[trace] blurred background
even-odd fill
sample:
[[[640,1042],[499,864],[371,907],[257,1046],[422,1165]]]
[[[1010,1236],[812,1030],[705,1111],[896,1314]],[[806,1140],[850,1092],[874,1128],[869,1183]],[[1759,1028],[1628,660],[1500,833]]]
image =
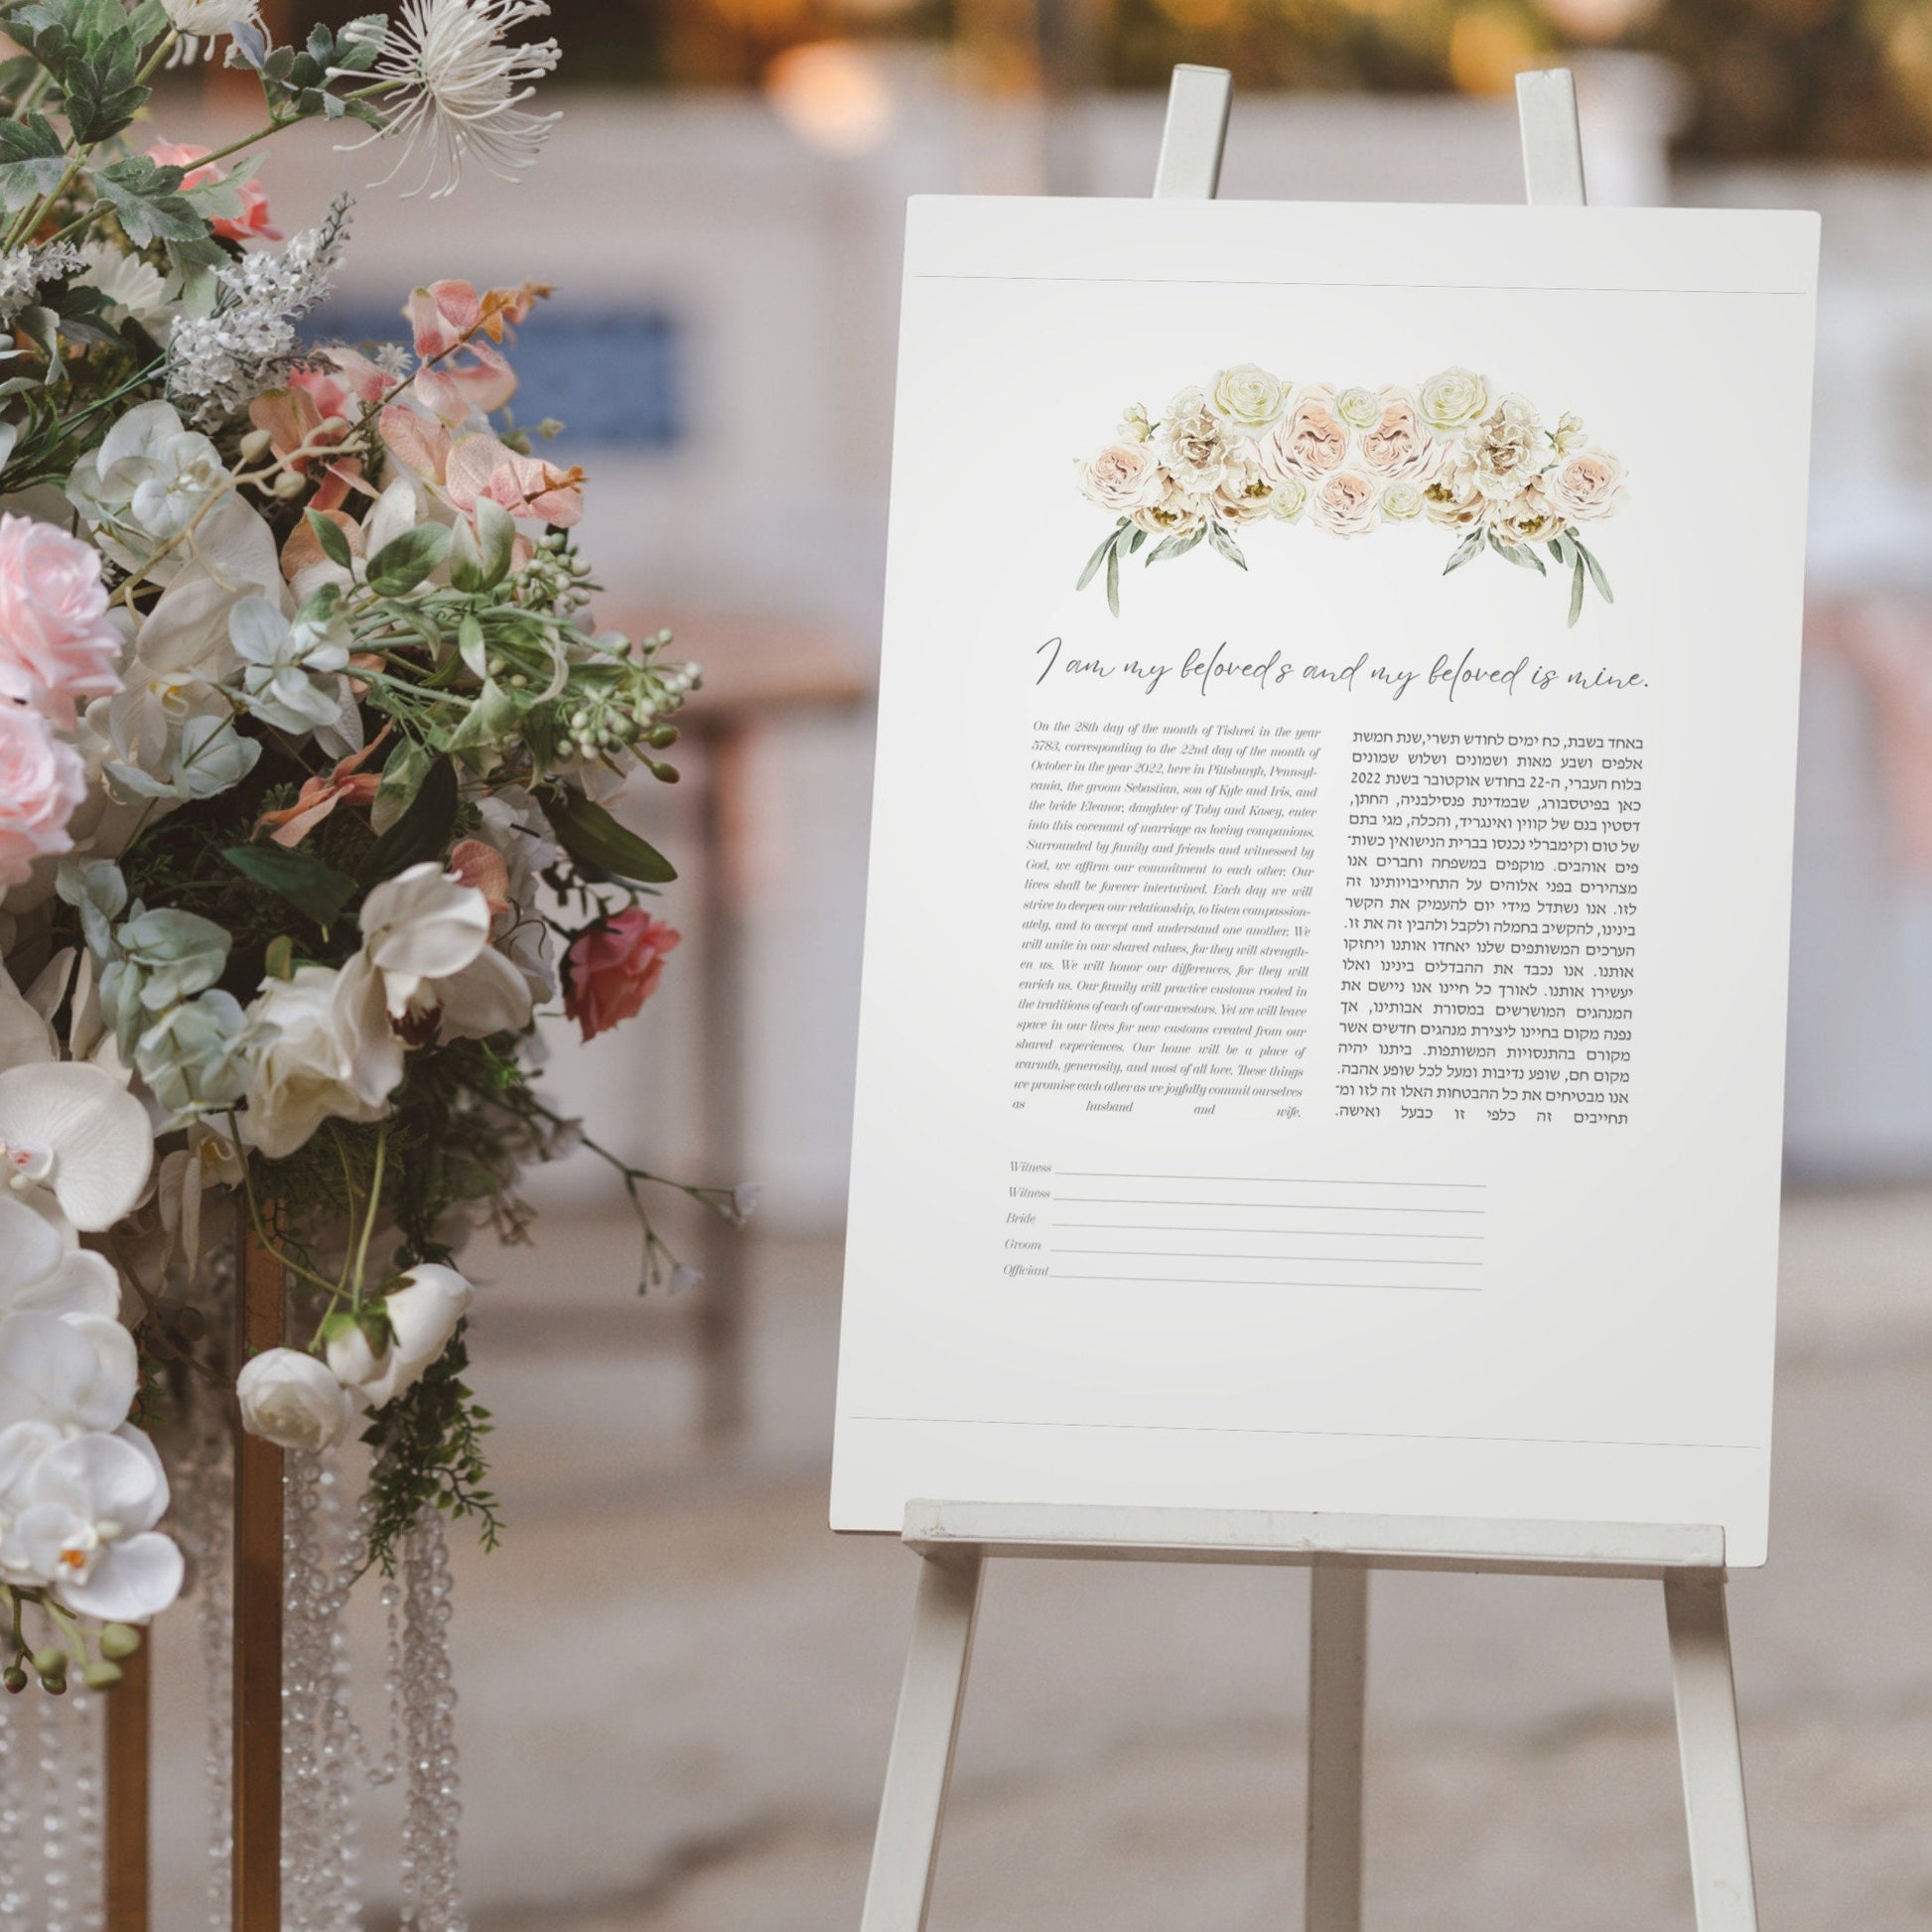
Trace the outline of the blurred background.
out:
[[[706,670],[674,790],[648,784],[624,808],[683,868],[666,909],[687,937],[644,1021],[586,1051],[555,1030],[555,1087],[613,1147],[669,1174],[765,1185],[749,1235],[670,1220],[707,1282],[675,1302],[636,1299],[637,1234],[621,1193],[589,1156],[532,1177],[536,1245],[472,1256],[488,1289],[474,1333],[511,1534],[497,1556],[460,1551],[458,1632],[471,1901],[476,1932],[813,1932],[855,1926],[909,1606],[913,1562],[888,1540],[834,1541],[824,1526],[903,197],[917,191],[1138,196],[1149,191],[1171,64],[1230,66],[1238,88],[1222,192],[1229,197],[1514,202],[1521,194],[1511,82],[1526,66],[1577,69],[1593,202],[1817,207],[1825,216],[1792,994],[1781,1410],[1772,1567],[1739,1580],[1734,1609],[1767,1932],[1902,1932],[1932,1917],[1932,1662],[1919,1609],[1932,1583],[1932,1300],[1924,1284],[1932,1215],[1932,4],[1903,0],[555,0],[560,127],[535,179],[518,189],[474,175],[450,202],[367,191],[328,335],[384,338],[410,285],[433,276],[557,285],[517,346],[519,420],[561,419],[560,450],[592,477],[585,540],[614,621],[673,629]],[[934,1926],[1260,1930],[1296,1921],[1305,1584],[1290,1573],[1020,1566],[991,1580]],[[1378,1929],[1690,1927],[1660,1611],[1645,1586],[1406,1577],[1377,1581],[1369,1902]],[[202,1924],[201,1716],[191,1637],[165,1654],[162,1926]],[[285,231],[373,170],[310,128],[276,146],[263,177]],[[156,101],[156,135],[217,143],[238,134],[219,73],[193,72]],[[395,1924],[391,1815],[370,1802],[372,1929]],[[372,1600],[358,1636],[375,1687],[382,1643]]]

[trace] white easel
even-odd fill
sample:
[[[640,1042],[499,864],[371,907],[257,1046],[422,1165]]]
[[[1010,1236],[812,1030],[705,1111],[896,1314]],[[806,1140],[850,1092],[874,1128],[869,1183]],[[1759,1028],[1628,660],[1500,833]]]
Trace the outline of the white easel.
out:
[[[1658,1580],[1664,1589],[1698,1932],[1756,1932],[1757,1921],[1726,1614],[1724,1531],[1716,1527],[1292,1514],[1273,1512],[912,1501],[906,1508],[901,1538],[922,1560],[912,1627],[860,1932],[923,1932],[986,1558],[1013,1557],[1302,1565],[1312,1571],[1305,1932],[1358,1932],[1361,1924],[1363,1744],[1369,1572],[1377,1568]],[[1174,71],[1154,193],[1161,198],[1213,198],[1218,185],[1232,82],[1226,70],[1180,66]],[[1520,74],[1517,87],[1527,192],[1531,205],[1583,206],[1585,182],[1572,74],[1558,69]]]

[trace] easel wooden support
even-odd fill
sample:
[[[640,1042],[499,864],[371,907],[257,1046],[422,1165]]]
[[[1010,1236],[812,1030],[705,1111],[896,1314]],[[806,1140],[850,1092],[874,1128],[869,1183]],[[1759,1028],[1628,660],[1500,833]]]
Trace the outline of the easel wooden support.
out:
[[[912,1626],[860,1932],[924,1932],[985,1563],[990,1557],[1288,1565],[1311,1569],[1305,1932],[1361,1932],[1363,1752],[1369,1573],[1377,1569],[1654,1579],[1664,1589],[1698,1932],[1756,1932],[1757,1921],[1726,1614],[1724,1532],[1713,1527],[911,1501],[901,1537],[922,1560]],[[1154,194],[1163,198],[1212,198],[1217,188],[1232,85],[1226,70],[1180,66],[1174,72]],[[1583,206],[1585,183],[1574,87],[1567,69],[1520,74],[1518,100],[1528,200],[1538,206]]]

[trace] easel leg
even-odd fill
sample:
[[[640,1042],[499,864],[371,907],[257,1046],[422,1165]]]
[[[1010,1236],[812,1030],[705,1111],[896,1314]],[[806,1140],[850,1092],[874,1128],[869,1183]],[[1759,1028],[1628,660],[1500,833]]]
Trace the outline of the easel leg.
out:
[[[977,1549],[923,1558],[910,1642],[888,1766],[860,1932],[921,1932],[926,1923],[943,1810],[966,1682],[983,1565]]]
[[[1362,1882],[1362,1815],[1367,1642],[1368,1570],[1364,1566],[1317,1563],[1311,1570],[1306,1922],[1307,1932],[1360,1932]]]
[[[1698,1932],[1757,1932],[1751,1857],[1726,1611],[1725,1582],[1721,1572],[1693,1572],[1667,1577],[1664,1586]]]

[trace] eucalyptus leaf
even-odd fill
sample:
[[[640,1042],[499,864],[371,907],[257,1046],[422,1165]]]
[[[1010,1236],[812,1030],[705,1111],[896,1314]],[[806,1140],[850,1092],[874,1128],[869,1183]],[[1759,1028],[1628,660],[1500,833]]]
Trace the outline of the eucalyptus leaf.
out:
[[[1606,577],[1598,561],[1590,550],[1583,544],[1582,539],[1577,539],[1577,548],[1587,568],[1590,577],[1599,595],[1605,603],[1614,604],[1614,597]]]
[[[610,813],[574,788],[564,786],[539,794],[540,803],[560,845],[580,872],[595,880],[633,881],[646,884],[664,884],[676,879],[675,869],[652,846],[620,824]]]
[[[1116,538],[1107,551],[1106,570],[1106,597],[1111,614],[1117,619],[1120,614],[1120,544],[1117,532]]]
[[[1148,533],[1145,528],[1135,527],[1129,546],[1130,554],[1138,553],[1147,541]]]
[[[1127,528],[1127,519],[1123,518],[1094,551],[1082,571],[1076,583],[1076,592],[1085,588],[1094,578],[1113,551],[1123,529]]]
[[[1483,533],[1478,527],[1462,539],[1446,563],[1443,574],[1447,575],[1462,566],[1476,554],[1482,546]]]
[[[1244,556],[1226,528],[1217,521],[1209,525],[1209,538],[1217,552],[1228,561],[1245,571],[1247,567]]]
[[[252,882],[272,891],[325,930],[335,922],[357,890],[356,882],[301,848],[262,843],[225,848],[222,855],[227,864]]]
[[[1582,555],[1577,555],[1572,566],[1572,581],[1569,605],[1568,624],[1573,628],[1579,621],[1585,599],[1586,577],[1586,568]]]

